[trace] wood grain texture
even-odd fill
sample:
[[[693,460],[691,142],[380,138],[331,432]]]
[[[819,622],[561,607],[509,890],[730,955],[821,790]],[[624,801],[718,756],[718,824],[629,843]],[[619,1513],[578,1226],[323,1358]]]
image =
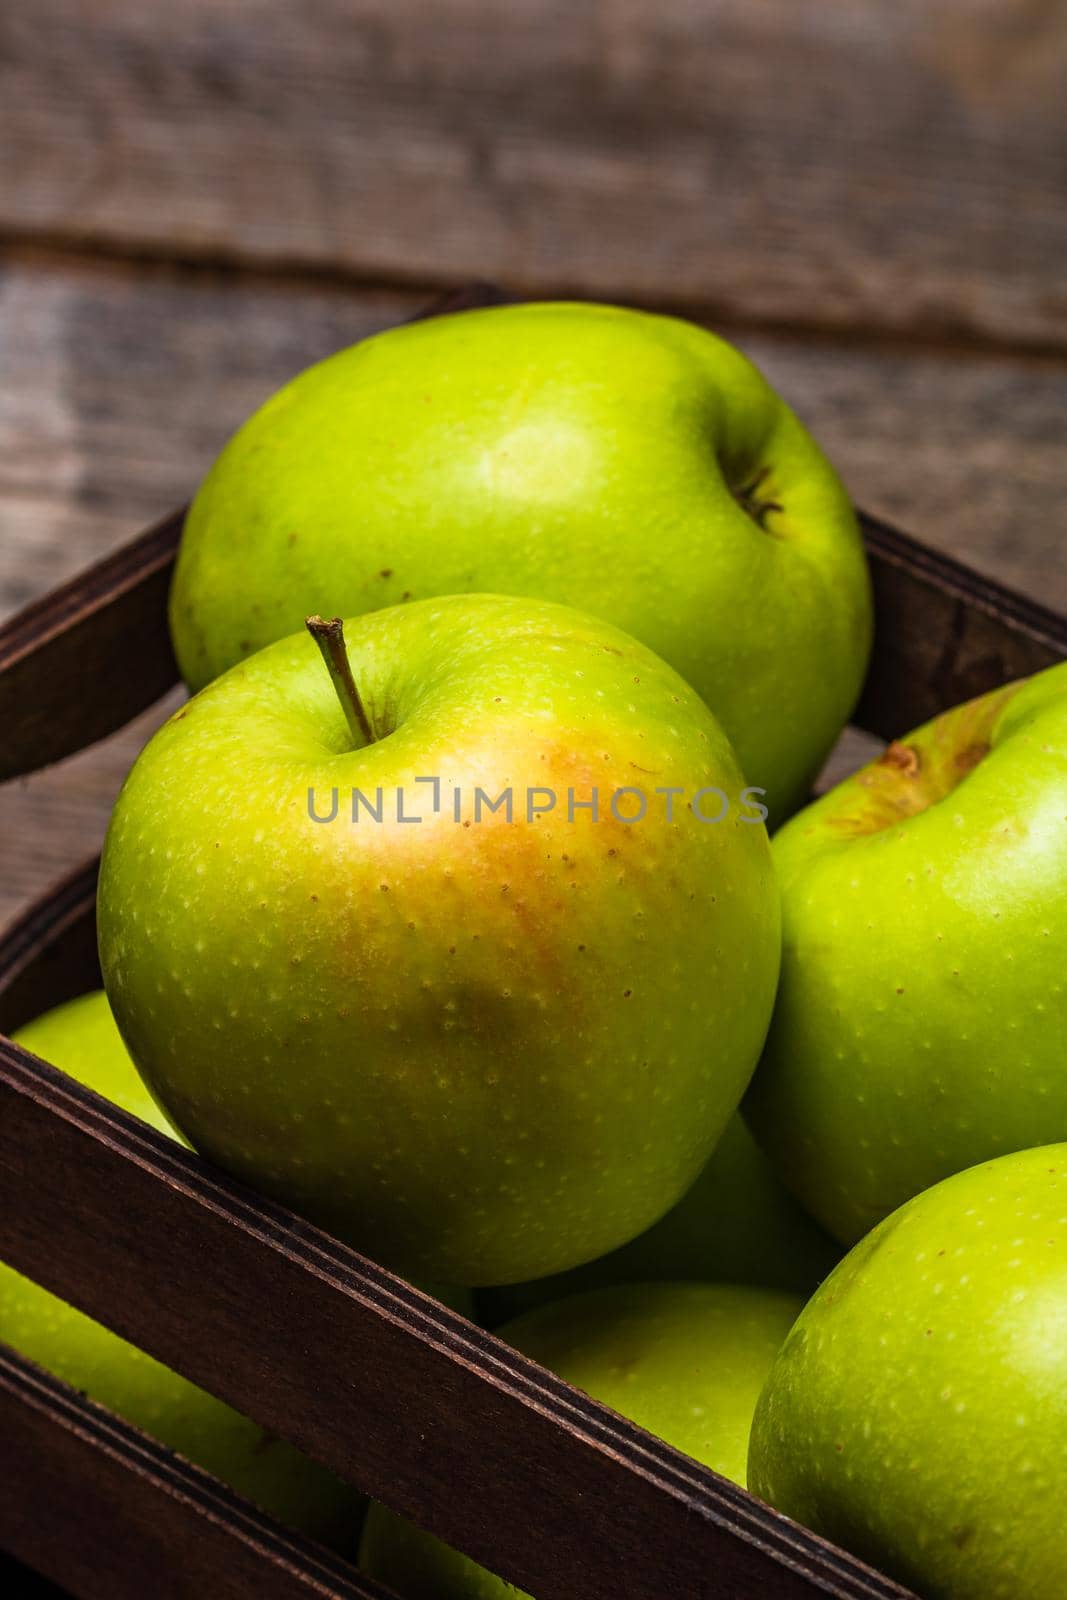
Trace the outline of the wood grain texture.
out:
[[[89,854],[99,850],[115,798],[129,767],[158,724],[181,702],[178,691],[104,743],[29,778],[16,780],[0,789],[0,927],[32,897]]]
[[[0,275],[0,619],[120,545],[185,499],[230,431],[279,384],[306,363],[411,314],[421,302],[415,295],[261,281],[209,272],[74,266],[43,260],[10,262]],[[1067,609],[1067,542],[1062,533],[1067,502],[1067,451],[1063,447],[1067,368],[1054,360],[910,351],[873,342],[831,342],[749,333],[737,337],[821,437],[858,499],[934,544],[1062,609]],[[26,781],[0,788],[0,922],[63,870],[98,848],[118,784],[158,718],[149,716],[98,748]]]
[[[69,1593],[83,1600],[191,1600],[200,1594],[214,1600],[390,1600],[389,1593],[334,1555],[290,1533],[209,1476],[0,1345],[0,1470],[6,1489],[0,1500],[0,1545],[21,1555],[33,1569],[9,1577],[18,1600]],[[63,1592],[52,1587],[47,1577],[64,1584]]]
[[[166,622],[167,599],[185,512],[180,509],[73,580],[57,588],[0,627],[0,724],[5,730],[5,748],[0,753],[0,782],[58,761],[119,730],[174,687],[179,676]],[[30,747],[34,752],[32,765],[19,760],[18,751]],[[98,625],[101,610],[107,610],[107,629]]]
[[[917,727],[943,711],[1009,682],[1030,676],[1067,658],[1067,617],[1017,593],[1001,589],[963,565],[861,512],[860,520],[871,564],[875,613],[875,641],[866,681],[852,720],[858,728],[886,740]]]
[[[95,929],[95,903],[100,859],[92,857],[37,897],[0,935],[0,1034],[10,1035],[48,1009],[102,985]]]
[[[256,1199],[193,1155],[0,1037],[0,1254],[15,1266],[302,1449],[544,1600],[659,1600],[667,1593],[698,1600],[806,1600],[822,1594],[844,1600],[908,1600],[904,1591],[585,1396],[410,1286],[273,1204]],[[8,1489],[20,1527],[30,1512],[17,1477]],[[25,978],[26,941],[14,940]],[[0,950],[0,986],[11,944]]]
[[[182,274],[75,266],[60,269],[32,260],[0,266],[0,616],[8,614],[183,504],[229,433],[280,383],[310,362],[411,314],[423,301],[397,293],[357,294],[313,288],[306,293],[210,273]]]
[[[1062,347],[1067,336],[1067,212],[1061,203],[1067,166],[1067,13],[1057,0],[911,0],[875,7],[866,0],[657,0],[307,0],[175,0],[164,8],[127,0],[8,0],[0,14],[0,225],[7,233],[179,257],[295,264],[426,284],[485,274],[527,292],[573,291],[700,304],[722,314],[809,326],[922,330]]]

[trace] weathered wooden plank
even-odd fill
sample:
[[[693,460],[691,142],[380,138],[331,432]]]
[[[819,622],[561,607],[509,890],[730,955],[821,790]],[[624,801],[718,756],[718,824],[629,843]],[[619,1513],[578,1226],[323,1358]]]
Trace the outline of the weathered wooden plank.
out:
[[[1056,360],[994,359],[939,350],[907,351],[850,340],[845,344],[741,335],[737,340],[802,415],[842,473],[855,501],[939,550],[1059,610],[1067,609],[1067,540],[1064,535],[1067,500],[1067,365]]]
[[[282,284],[205,272],[131,271],[37,263],[10,263],[0,278],[0,617],[124,542],[185,498],[232,426],[299,366],[417,309],[417,296]],[[739,339],[799,409],[838,461],[857,499],[923,538],[1061,609],[1067,608],[1067,544],[1060,532],[1067,488],[1063,419],[1067,412],[1067,366],[1050,359],[973,356],[758,334]],[[120,779],[153,723],[148,717],[110,743],[0,793],[0,920],[59,872],[97,848]]]
[[[167,600],[185,512],[180,508],[116,552],[21,611],[0,628],[0,719],[10,751],[32,747],[33,762],[7,762],[0,753],[0,782],[52,764],[120,730],[177,685],[179,674],[166,621]],[[100,610],[106,605],[110,626],[105,634],[96,626]],[[82,698],[80,690],[89,683],[95,692]]]
[[[165,270],[100,270],[91,266],[56,269],[32,260],[0,268],[0,616],[8,614],[182,504],[230,431],[277,385],[304,365],[414,312],[427,298],[313,288],[302,292],[207,272],[175,276]]]
[[[87,1600],[188,1600],[201,1593],[215,1600],[391,1600],[386,1591],[338,1557],[285,1530],[209,1476],[0,1345],[0,1459],[6,1491],[0,1502],[0,1543],[33,1564],[31,1569],[11,1567],[0,1556],[0,1579],[7,1578],[19,1600],[59,1600],[66,1592]],[[41,1573],[66,1585],[56,1590]]]
[[[0,926],[6,923],[18,908],[89,854],[99,850],[114,801],[128,769],[155,727],[180,701],[177,690],[155,709],[144,714],[119,734],[96,747],[29,779],[20,779],[0,789]]]
[[[8,0],[0,13],[0,227],[11,233],[183,257],[291,263],[432,284],[480,273],[538,293],[566,288],[621,297],[672,298],[733,315],[798,325],[923,330],[1063,347],[1067,325],[1064,92],[1067,87],[1067,11],[1055,0],[911,0],[875,7],[866,0],[657,0],[314,0],[175,0],[163,8],[126,0]]]

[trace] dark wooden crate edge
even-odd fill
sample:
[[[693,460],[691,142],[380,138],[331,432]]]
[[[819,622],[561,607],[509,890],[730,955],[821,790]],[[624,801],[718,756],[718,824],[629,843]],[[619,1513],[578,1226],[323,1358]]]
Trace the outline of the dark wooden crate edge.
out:
[[[0,1543],[33,1569],[78,1594],[98,1600],[180,1592],[173,1575],[181,1572],[181,1593],[203,1592],[216,1600],[239,1600],[254,1593],[258,1600],[389,1600],[388,1592],[327,1551],[287,1531],[214,1479],[0,1344],[0,1479],[19,1488],[0,1497]]]
[[[879,519],[861,511],[860,519],[871,564],[875,601],[875,643],[864,689],[852,721],[861,729],[887,739],[901,736],[941,711],[1012,680],[1030,675],[1067,657],[1067,618],[930,548]]]

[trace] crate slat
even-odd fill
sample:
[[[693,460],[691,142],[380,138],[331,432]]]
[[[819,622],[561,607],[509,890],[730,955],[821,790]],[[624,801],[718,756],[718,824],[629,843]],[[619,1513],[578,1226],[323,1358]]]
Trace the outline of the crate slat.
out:
[[[101,985],[95,926],[95,897],[100,859],[94,858],[56,885],[48,894],[28,908],[0,937],[0,1033],[9,1034],[53,1007]]]
[[[163,695],[179,678],[166,623],[166,602],[185,511],[178,511],[110,556],[17,614],[0,631],[0,726],[5,730],[0,760],[0,782],[53,763],[114,732]]]
[[[875,646],[864,690],[852,722],[861,729],[887,739],[901,736],[950,706],[1052,665],[1067,656],[1067,618],[939,553],[880,520],[861,512],[860,519],[871,565],[875,599]]]
[[[325,1550],[287,1531],[215,1480],[29,1362],[0,1346],[0,1475],[6,1486],[0,1501],[0,1542],[39,1572],[86,1600],[184,1600],[198,1592],[217,1600],[389,1600],[389,1592]]]

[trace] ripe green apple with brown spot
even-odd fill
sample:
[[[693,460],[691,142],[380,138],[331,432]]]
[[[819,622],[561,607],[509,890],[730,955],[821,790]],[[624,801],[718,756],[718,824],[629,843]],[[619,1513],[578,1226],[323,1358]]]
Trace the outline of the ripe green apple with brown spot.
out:
[[[1007,1155],[958,1174],[908,1202],[855,1247],[806,1306],[773,1366],[753,1422],[748,1478],[752,1491],[793,1518],[898,1578],[928,1600],[1048,1600],[1063,1593],[1067,1553],[1067,1144]]]
[[[349,1553],[355,1553],[362,1516],[362,1496],[301,1453],[13,1269],[0,1262],[0,1340],[219,1478],[291,1527]],[[99,990],[57,1007],[15,1033],[16,1042],[163,1133],[178,1137],[148,1092],[122,1042],[104,994]]]
[[[776,1354],[804,1303],[798,1297],[756,1288],[692,1283],[627,1284],[589,1291],[540,1307],[507,1325],[498,1335],[523,1353],[716,1472],[744,1484],[752,1412]],[[360,1567],[406,1600],[503,1600],[520,1592],[466,1556],[376,1504],[369,1511],[360,1551]]]
[[[779,906],[765,827],[743,798],[744,781],[726,737],[698,695],[649,650],[605,622],[542,601],[455,595],[377,612],[348,623],[348,657],[332,636],[329,675],[306,633],[272,645],[213,682],[160,729],[136,763],[116,804],[101,864],[98,935],[106,987],[132,1055],[169,1116],[203,1155],[402,1271],[442,1281],[484,1285],[547,1275],[607,1252],[655,1222],[693,1182],[734,1111],[760,1051],[773,1002],[779,955]]]
[[[1067,1138],[1067,1075],[1064,1071],[1067,989],[1067,663],[954,708],[887,749],[884,756],[794,817],[773,841],[783,898],[783,959],[780,989],[767,1045],[743,1110],[755,1133],[805,1207],[839,1239],[850,1244],[907,1198],[948,1175],[997,1154]]]
[[[835,472],[797,418],[745,357],[721,339],[686,321],[602,305],[545,303],[479,310],[425,321],[383,333],[310,368],[268,401],[231,440],[205,479],[187,518],[169,606],[174,644],[185,680],[195,689],[258,648],[298,629],[310,613],[355,615],[414,598],[477,590],[542,598],[592,610],[654,648],[696,688],[722,722],[750,782],[766,788],[772,819],[780,820],[801,801],[858,697],[871,641],[869,576],[854,514]]]

